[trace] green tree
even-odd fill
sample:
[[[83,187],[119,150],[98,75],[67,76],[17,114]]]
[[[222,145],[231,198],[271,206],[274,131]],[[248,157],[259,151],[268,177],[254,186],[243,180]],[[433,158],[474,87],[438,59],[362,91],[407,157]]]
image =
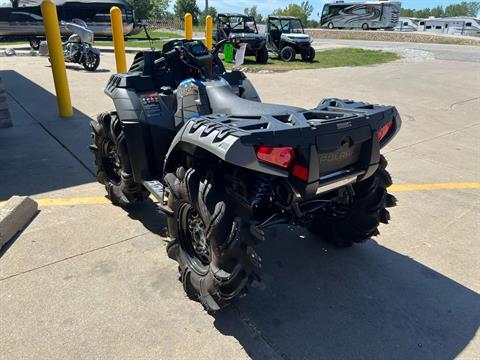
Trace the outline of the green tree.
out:
[[[452,4],[446,7],[445,10],[445,15],[448,16],[467,16],[468,14],[468,10],[469,6],[467,2],[463,0],[463,2],[456,4]]]
[[[255,5],[250,8],[246,7],[244,10],[244,14],[250,16],[254,17],[256,22],[258,23],[262,23],[264,19],[263,18],[262,14],[259,13],[257,5]]]
[[[202,12],[202,18],[207,18],[205,17],[209,15],[213,18],[214,22],[217,16],[218,12],[216,8],[212,6],[209,6],[207,10]]]
[[[429,8],[421,9],[417,10],[405,8],[401,8],[401,17],[412,17],[427,18],[431,16],[438,17],[446,16],[450,17],[461,16],[467,16],[476,17],[480,10],[480,1],[463,1],[456,4],[452,4],[443,9],[442,6],[437,6],[431,9]]]
[[[431,16],[431,9],[429,8],[424,8],[426,9],[417,10],[415,13],[415,17],[422,18],[429,18],[427,17]]]
[[[303,1],[300,5],[296,4],[291,4],[287,5],[284,9],[276,9],[273,13],[274,15],[283,16],[294,16],[300,18],[303,24],[306,24],[309,16],[313,13],[313,6],[307,1]]]
[[[149,0],[131,0],[130,2],[133,7],[135,11],[136,16],[140,19],[146,19],[149,17],[150,13],[153,8],[153,3]]]
[[[436,17],[440,17],[444,16],[444,10],[442,6],[437,6],[433,8],[432,7],[430,14],[432,16]]]
[[[152,6],[152,8],[150,12],[149,17],[158,18],[164,18],[166,15],[170,0],[151,0]]]
[[[403,17],[409,17],[411,18],[417,16],[415,15],[416,11],[414,9],[404,8],[402,8],[401,11],[400,16]]]
[[[467,15],[472,17],[476,17],[479,15],[480,9],[480,2],[478,1],[471,1],[473,2],[469,2],[467,8]]]
[[[198,24],[198,20],[200,13],[199,7],[197,5],[195,0],[176,0],[175,4],[174,5],[174,10],[175,14],[183,20],[184,16],[187,12],[192,14],[193,22],[194,24]]]
[[[309,19],[305,25],[304,23],[304,27],[309,28],[319,28],[320,26],[320,22],[316,20],[313,20]]]

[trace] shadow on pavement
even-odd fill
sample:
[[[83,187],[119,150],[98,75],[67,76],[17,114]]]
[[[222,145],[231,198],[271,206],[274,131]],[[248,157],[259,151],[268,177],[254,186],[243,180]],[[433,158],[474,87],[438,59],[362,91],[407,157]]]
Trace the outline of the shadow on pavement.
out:
[[[236,337],[253,359],[265,358],[258,345],[259,340],[283,359],[455,359],[474,337],[480,323],[480,299],[478,294],[410,258],[390,250],[373,241],[344,250],[338,250],[330,247],[320,240],[306,235],[299,235],[299,229],[286,229],[279,233],[287,236],[270,236],[266,243],[259,247],[259,253],[263,259],[263,274],[266,290],[252,289],[249,295],[215,316],[215,325],[223,334]]]
[[[131,219],[135,220],[140,221],[145,228],[151,232],[155,234],[163,237],[167,237],[167,227],[166,218],[164,214],[159,210],[155,202],[149,199],[145,202],[128,209],[128,215]]]
[[[73,118],[67,119],[58,118],[56,97],[46,90],[15,71],[0,71],[8,97],[9,110],[12,116],[13,128],[0,129],[0,170],[2,186],[0,186],[0,200],[7,199],[13,195],[32,195],[89,183],[94,181],[93,172],[93,158],[87,146],[91,143],[89,122],[91,118],[75,109]]]
[[[80,64],[66,64],[66,68],[70,70],[89,73],[88,72],[90,71],[88,71]],[[97,73],[105,73],[112,72],[108,69],[106,69],[98,68],[94,71]],[[51,66],[49,66],[47,67],[51,68]]]

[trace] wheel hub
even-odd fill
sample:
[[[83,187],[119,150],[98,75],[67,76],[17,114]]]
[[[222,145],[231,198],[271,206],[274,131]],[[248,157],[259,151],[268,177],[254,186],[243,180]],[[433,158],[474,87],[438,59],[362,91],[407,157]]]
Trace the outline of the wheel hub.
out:
[[[109,139],[104,141],[103,148],[103,159],[104,157],[103,165],[105,170],[113,181],[118,182],[120,181],[121,173],[121,166],[120,159],[116,150],[116,147],[112,140]]]
[[[188,216],[187,223],[193,249],[197,258],[204,264],[206,265],[210,263],[210,253],[208,241],[206,237],[205,230],[205,226],[202,220],[198,214],[194,209],[190,209]]]

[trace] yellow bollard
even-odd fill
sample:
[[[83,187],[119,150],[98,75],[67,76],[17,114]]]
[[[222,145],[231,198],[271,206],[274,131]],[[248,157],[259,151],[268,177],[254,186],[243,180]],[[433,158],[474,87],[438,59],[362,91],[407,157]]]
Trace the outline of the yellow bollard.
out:
[[[123,73],[127,72],[126,58],[125,51],[124,41],[123,26],[122,15],[121,10],[115,6],[110,9],[111,24],[112,28],[112,33],[114,45],[114,49],[117,73]]]
[[[184,17],[185,36],[185,39],[190,40],[193,38],[193,32],[192,27],[193,29],[192,20],[192,16],[190,13],[186,13]]]
[[[73,116],[73,112],[70,95],[66,71],[58,19],[56,5],[52,0],[43,0],[41,6],[41,10],[44,21],[44,28],[46,36],[49,53],[57,98],[58,109],[60,117],[69,117]]]
[[[206,18],[206,28],[205,30],[206,42],[205,42],[208,49],[210,50],[212,49],[212,45],[213,25],[213,20],[211,16],[209,14]]]

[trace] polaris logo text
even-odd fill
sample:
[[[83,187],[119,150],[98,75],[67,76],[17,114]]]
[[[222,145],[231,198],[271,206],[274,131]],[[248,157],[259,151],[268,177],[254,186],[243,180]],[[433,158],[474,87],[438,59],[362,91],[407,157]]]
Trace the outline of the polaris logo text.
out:
[[[346,122],[338,123],[337,125],[337,129],[341,129],[350,128],[352,125],[351,121],[344,121]]]
[[[353,155],[353,151],[354,150],[350,149],[344,151],[332,153],[322,154],[319,155],[319,158],[320,162],[328,162],[339,161],[350,157]]]

